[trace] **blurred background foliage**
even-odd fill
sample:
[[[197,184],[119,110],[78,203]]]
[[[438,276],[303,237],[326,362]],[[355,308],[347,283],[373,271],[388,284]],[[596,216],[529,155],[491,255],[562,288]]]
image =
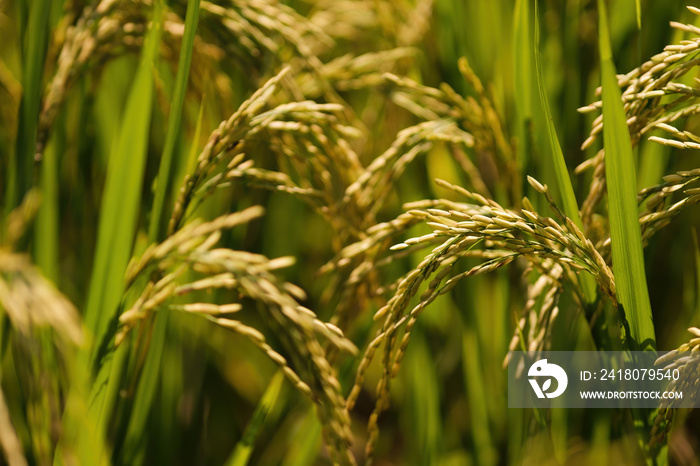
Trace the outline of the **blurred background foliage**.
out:
[[[541,154],[547,144],[545,127],[524,131],[518,101],[539,102],[536,85],[518,76],[515,64],[522,45],[515,35],[515,1],[414,0],[390,1],[305,0],[278,2],[237,0],[211,3],[202,1],[180,128],[176,136],[161,227],[164,231],[181,183],[212,131],[258,88],[288,64],[302,98],[345,105],[345,118],[362,133],[351,142],[363,168],[393,144],[399,131],[422,121],[395,101],[393,84],[381,76],[386,71],[434,88],[445,82],[463,96],[479,96],[457,67],[465,56],[500,118],[506,138],[521,165],[509,185],[484,154],[470,153],[488,190],[504,207],[519,207],[522,194],[537,199],[524,177],[530,174],[554,187],[551,169]],[[42,202],[33,230],[16,247],[29,253],[44,275],[83,313],[93,273],[100,220],[108,167],[127,121],[130,90],[136,81],[145,25],[152,4],[128,0],[106,1],[120,22],[95,48],[63,70],[59,58],[68,29],[91,4],[85,1],[0,0],[0,191],[5,219],[32,186],[39,187]],[[508,409],[503,360],[526,296],[521,269],[510,267],[470,278],[434,302],[419,320],[402,369],[391,389],[391,405],[381,418],[375,464],[457,465],[526,464],[638,464],[645,462],[625,414],[570,410],[545,414]],[[124,381],[107,434],[111,464],[231,465],[236,464],[330,464],[313,404],[287,382],[273,384],[276,366],[247,339],[190,314],[173,312],[168,320],[160,364],[155,367],[157,384],[135,456],[127,462],[122,454],[136,377]],[[330,322],[341,295],[329,295],[334,277],[317,272],[349,242],[310,207],[289,194],[232,182],[202,202],[195,215],[207,220],[254,205],[264,205],[265,216],[223,235],[224,246],[274,257],[294,256],[296,263],[277,275],[307,291],[303,305]],[[592,173],[574,175],[573,169],[600,148],[580,149],[594,119],[575,110],[596,100],[599,72],[596,3],[588,0],[539,1],[543,74],[552,114],[579,203],[585,198]],[[2,329],[2,385],[14,429],[30,464],[50,464],[61,427],[52,411],[66,403],[66,393],[47,389],[64,358],[40,346],[53,339],[29,339],[9,329],[6,317]],[[685,330],[700,320],[700,285],[696,209],[688,209],[652,240],[644,253],[658,349],[673,349],[686,339]],[[172,105],[187,2],[174,0],[165,5],[165,25],[153,70],[153,98],[139,103],[152,109],[134,236],[134,255],[138,256],[151,241],[147,234]],[[696,22],[684,3],[641,0],[639,29],[636,0],[611,0],[609,6],[613,53],[618,72],[625,73],[683,37],[668,21]],[[445,147],[439,144],[407,166],[376,213],[377,223],[397,218],[405,202],[451,196],[433,181],[437,177],[468,188],[470,181]],[[680,152],[645,140],[635,149],[639,189],[659,183],[664,174],[697,167],[696,150]],[[669,455],[676,464],[697,464],[700,424],[697,414],[682,414],[669,439]],[[373,362],[351,416],[355,455],[361,460],[381,366]],[[363,352],[375,330],[373,315],[382,305],[378,300],[364,300],[366,307],[354,310],[344,333]],[[551,332],[554,349],[587,349],[579,316],[566,315]],[[393,262],[382,272],[388,284],[416,266],[425,256],[419,251]],[[248,302],[239,320],[262,330],[273,348],[280,345],[275,332]],[[350,390],[358,360],[343,355],[335,362],[344,395]],[[262,144],[252,147],[258,167],[276,169],[277,158]],[[27,140],[45,144],[41,170],[35,170]],[[221,289],[204,298],[211,302],[231,302],[233,293]],[[49,82],[67,72],[51,109]],[[260,416],[262,394],[268,396],[267,416]],[[426,227],[414,226],[407,236],[424,235]],[[684,126],[697,129],[698,117],[690,117]],[[143,349],[128,364],[143,364]],[[476,259],[467,259],[461,270],[477,265]],[[238,14],[223,21],[226,8]],[[50,123],[38,117],[53,112]]]

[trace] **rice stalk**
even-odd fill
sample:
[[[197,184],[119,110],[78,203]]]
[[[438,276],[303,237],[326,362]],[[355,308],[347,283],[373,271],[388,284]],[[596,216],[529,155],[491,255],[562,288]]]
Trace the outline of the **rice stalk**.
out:
[[[311,181],[324,193],[327,208],[334,209],[326,214],[331,219],[340,219],[343,228],[354,228],[352,222],[342,221],[341,208],[333,198],[337,198],[337,185],[333,182],[347,183],[346,179],[360,169],[356,155],[344,139],[356,134],[352,128],[342,125],[334,113],[341,111],[342,107],[335,104],[318,104],[310,101],[281,104],[275,107],[271,105],[274,92],[279,89],[289,69],[285,69],[269,81],[240,106],[236,112],[213,132],[206,146],[199,156],[193,173],[187,175],[171,218],[168,231],[172,234],[181,224],[190,204],[198,202],[228,178],[234,178],[241,174],[239,165],[243,160],[247,146],[261,140],[266,141],[273,149],[278,150],[284,164],[291,163],[314,170],[314,177]],[[214,170],[221,165],[228,165],[230,172],[214,174]],[[300,147],[300,153],[292,149],[297,143]],[[304,159],[299,155],[308,155]]]
[[[53,458],[56,439],[55,425],[60,423],[61,392],[66,389],[66,381],[62,379],[64,364],[70,366],[76,347],[82,347],[86,341],[80,317],[76,308],[41,272],[31,261],[29,255],[17,251],[18,244],[28,230],[39,206],[39,195],[34,191],[30,191],[20,206],[9,214],[3,225],[5,234],[0,240],[0,310],[10,324],[3,328],[0,346],[4,355],[10,346],[16,370],[4,372],[4,378],[12,380],[15,376],[26,388],[19,401],[12,393],[9,408],[4,393],[0,389],[0,442],[8,464],[27,465],[24,448],[31,448],[32,459],[45,462]],[[24,424],[32,433],[30,446],[25,435],[18,436],[14,426]],[[12,382],[3,381],[5,387],[11,386]]]
[[[43,97],[35,151],[37,160],[40,160],[52,126],[64,101],[84,70],[90,66],[100,62],[100,57],[110,53],[123,36],[136,29],[134,24],[142,24],[146,21],[144,3],[136,1],[102,0],[97,5],[86,7],[74,25],[65,25],[65,30],[58,36],[61,44],[56,61],[56,70]]]
[[[482,192],[488,192],[488,184],[493,185],[496,178],[506,180],[503,184],[508,187],[509,201],[517,204],[520,199],[521,188],[515,159],[512,148],[506,137],[502,121],[480,80],[471,69],[467,60],[463,57],[459,62],[459,68],[464,79],[476,92],[478,98],[461,96],[445,82],[438,89],[421,85],[407,78],[386,74],[385,77],[390,87],[392,100],[416,116],[429,122],[441,119],[455,122],[459,128],[471,136],[473,143],[469,144],[474,154],[487,156],[485,161],[482,157],[478,170],[472,169],[473,163],[457,157],[457,162],[464,167],[474,186]]]
[[[398,47],[393,49],[356,55],[352,54],[346,54],[321,64],[318,74],[310,73],[295,73],[296,80],[303,95],[309,98],[316,98],[322,96],[324,91],[324,82],[331,86],[338,91],[343,92],[368,88],[380,88],[385,82],[384,73],[395,73],[400,63],[414,58],[417,52],[414,48],[407,47]]]
[[[45,278],[31,262],[28,256],[13,250],[27,229],[39,206],[39,197],[35,191],[30,191],[20,206],[9,214],[4,226],[5,235],[0,244],[0,305],[9,318],[13,327],[26,336],[32,335],[37,328],[48,327],[53,328],[62,339],[75,345],[80,345],[84,338],[78,313],[73,304],[58,291],[50,281]]]
[[[698,387],[700,383],[700,365],[697,360],[700,349],[700,329],[691,326],[688,330],[693,336],[690,340],[674,350],[657,359],[656,364],[663,372],[677,370],[681,373],[679,379],[671,381],[666,390],[670,392],[683,393],[683,403],[693,404],[697,402],[698,396]],[[648,444],[648,448],[655,448],[664,443],[672,427],[674,415],[678,408],[674,407],[676,400],[664,400],[654,419],[654,424],[650,433],[650,438]]]
[[[316,55],[322,50],[333,45],[332,39],[312,23],[289,6],[266,0],[232,0],[229,5],[223,6],[204,1],[201,3],[204,22],[215,19],[222,29],[228,33],[235,40],[226,40],[226,51],[250,61],[253,66],[265,54],[269,54],[271,58],[278,60],[288,54],[285,48],[290,48],[292,56],[300,57],[307,67],[316,68],[321,64]]]
[[[132,262],[127,272],[127,286],[134,284],[140,276],[155,271],[161,279],[150,281],[135,303],[120,316],[121,329],[116,339],[120,344],[131,329],[159,307],[197,313],[217,325],[247,338],[264,352],[281,370],[294,387],[317,404],[318,412],[334,458],[340,464],[354,464],[354,459],[348,447],[351,442],[349,418],[334,370],[329,363],[320,342],[321,337],[342,351],[356,352],[355,346],[344,338],[337,326],[321,322],[311,311],[299,305],[296,300],[305,298],[303,292],[293,285],[279,282],[270,272],[292,264],[290,258],[268,259],[261,255],[227,249],[212,249],[221,236],[221,231],[262,216],[262,208],[253,207],[238,213],[222,216],[211,222],[192,222],[170,236],[163,242],[149,247],[141,257]],[[203,303],[181,304],[169,304],[170,300],[197,290],[211,290],[218,288],[235,290],[259,303],[259,311],[283,343],[290,356],[290,361],[271,347],[261,332],[236,320],[219,315],[232,313],[240,309],[237,303],[218,305]],[[180,283],[185,271],[190,268],[203,277],[187,283]]]
[[[367,369],[376,352],[383,342],[382,376],[377,387],[377,402],[368,424],[367,457],[372,456],[378,435],[378,419],[389,403],[389,386],[399,369],[417,319],[430,303],[440,295],[447,293],[463,278],[492,271],[522,257],[543,274],[556,282],[565,280],[576,283],[576,290],[582,294],[577,275],[580,271],[586,271],[596,278],[598,285],[613,302],[617,302],[615,282],[612,272],[594,246],[571,220],[563,216],[554,203],[553,206],[562,218],[562,223],[536,213],[527,199],[523,199],[524,208],[518,213],[505,209],[495,202],[438,179],[438,184],[466,197],[472,203],[459,205],[445,200],[439,202],[449,205],[449,210],[427,208],[408,212],[425,222],[434,232],[417,238],[411,238],[391,248],[400,251],[413,245],[436,246],[419,265],[401,279],[393,290],[393,297],[375,315],[375,320],[384,318],[384,324],[367,348],[358,367],[353,387],[347,399],[348,410],[353,408],[362,389]],[[485,262],[448,279],[457,261],[478,245],[499,254]],[[529,330],[536,333],[529,346],[538,348],[544,335],[541,331],[557,315],[557,309],[548,302],[540,320]],[[413,297],[418,293],[420,285],[428,282],[415,307],[406,312]],[[546,187],[530,178],[531,185],[552,201]],[[583,295],[579,294],[579,302],[584,303]],[[548,301],[554,301],[554,295]]]

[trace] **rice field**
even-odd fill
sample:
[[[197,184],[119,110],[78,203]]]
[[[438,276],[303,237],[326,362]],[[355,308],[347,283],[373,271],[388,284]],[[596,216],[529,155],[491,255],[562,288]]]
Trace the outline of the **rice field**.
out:
[[[509,350],[608,351],[700,350],[700,170],[697,157],[700,146],[700,5],[634,0],[468,0],[177,0],[0,0],[0,465],[418,465],[699,464],[700,417],[689,409],[508,409],[506,362]]]

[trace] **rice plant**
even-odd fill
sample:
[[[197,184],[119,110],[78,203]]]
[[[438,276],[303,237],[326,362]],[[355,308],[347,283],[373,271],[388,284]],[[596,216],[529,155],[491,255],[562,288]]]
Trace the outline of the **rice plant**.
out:
[[[90,1],[0,0],[0,447],[5,465],[174,465],[533,464],[696,464],[700,445],[697,413],[665,404],[655,410],[509,410],[505,367],[509,351],[700,350],[700,251],[698,237],[700,106],[700,8],[619,0],[513,1],[225,0],[96,0]],[[698,386],[698,368],[686,359],[658,359],[657,364],[684,371],[674,390]]]

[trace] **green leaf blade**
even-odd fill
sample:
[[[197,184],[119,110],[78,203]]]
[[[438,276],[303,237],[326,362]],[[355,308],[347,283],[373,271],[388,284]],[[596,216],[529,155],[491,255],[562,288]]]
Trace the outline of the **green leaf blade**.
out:
[[[545,120],[544,124],[548,137],[550,148],[548,161],[554,169],[555,178],[563,209],[565,215],[571,219],[580,230],[584,230],[577,202],[562,150],[558,138],[551,113],[544,82],[544,75],[542,69],[542,63],[539,47],[539,24],[537,4],[535,2],[535,57],[536,77],[540,100]],[[596,298],[596,286],[594,277],[584,271],[581,275],[581,283],[587,304],[595,303]]]
[[[96,425],[96,434],[99,439],[105,437],[121,384],[120,374],[124,366],[126,348],[120,346],[115,353],[104,353],[105,343],[110,341],[109,327],[117,317],[124,290],[124,277],[127,264],[131,255],[137,224],[149,137],[154,86],[153,72],[162,30],[162,4],[157,0],[154,4],[152,26],[149,30],[133,84],[130,90],[115,149],[110,155],[99,223],[95,262],[89,286],[85,319],[86,326],[94,338],[93,343],[82,355],[81,362],[87,380],[92,382],[92,394],[88,414],[90,421]],[[90,446],[81,441],[80,451],[89,451]],[[97,369],[97,379],[93,373]]]
[[[153,207],[151,214],[148,239],[150,244],[163,239],[160,228],[167,190],[170,185],[173,155],[180,128],[182,113],[189,74],[195,35],[199,18],[200,0],[188,0],[183,40],[169,118],[165,144],[161,158]],[[161,363],[165,347],[169,319],[167,314],[155,316],[154,327],[142,373],[138,383],[133,406],[129,419],[123,451],[124,464],[140,464],[142,458],[139,454],[139,450],[142,445],[149,413],[158,389]]]
[[[160,229],[165,199],[170,180],[173,155],[180,128],[185,96],[192,56],[195,35],[199,18],[200,0],[189,0],[186,14],[185,27],[177,71],[175,88],[172,100],[165,145],[162,153],[149,229],[149,241],[153,242],[162,239]]]
[[[34,170],[35,164],[34,153],[43,88],[44,64],[50,29],[49,16],[51,3],[47,0],[37,0],[29,5],[29,22],[25,33],[26,45],[23,51],[22,90],[19,113],[15,152],[11,154],[8,166],[9,175],[6,180],[5,216],[18,205],[34,183]]]
[[[530,158],[532,139],[531,134],[533,115],[532,93],[533,87],[532,78],[534,74],[532,67],[532,55],[530,25],[530,14],[528,0],[516,0],[513,21],[513,69],[518,142],[521,149],[519,155],[521,167],[527,168]]]
[[[599,14],[599,39],[602,87],[602,95],[604,126],[603,130],[608,200],[613,261],[613,269],[619,303],[622,307],[628,328],[628,346],[633,350],[655,350],[655,336],[651,308],[646,279],[642,243],[637,208],[636,173],[633,156],[632,146],[613,61],[607,17],[604,1],[598,0]]]
[[[139,210],[139,203],[147,153],[153,94],[153,65],[156,55],[160,32],[161,22],[154,18],[154,24],[159,25],[149,35],[127,104],[119,134],[116,150],[110,156],[98,230],[98,237],[94,268],[89,290],[85,318],[86,325],[95,337],[98,344],[102,341],[110,321],[114,316],[123,292],[124,274],[131,252]],[[160,9],[156,6],[156,16],[160,16]]]
[[[274,407],[280,393],[284,379],[284,375],[281,370],[276,372],[270,381],[250,421],[245,430],[242,438],[237,444],[234,450],[226,461],[225,466],[244,466],[248,464],[254,445],[255,440],[258,436],[270,412]]]

